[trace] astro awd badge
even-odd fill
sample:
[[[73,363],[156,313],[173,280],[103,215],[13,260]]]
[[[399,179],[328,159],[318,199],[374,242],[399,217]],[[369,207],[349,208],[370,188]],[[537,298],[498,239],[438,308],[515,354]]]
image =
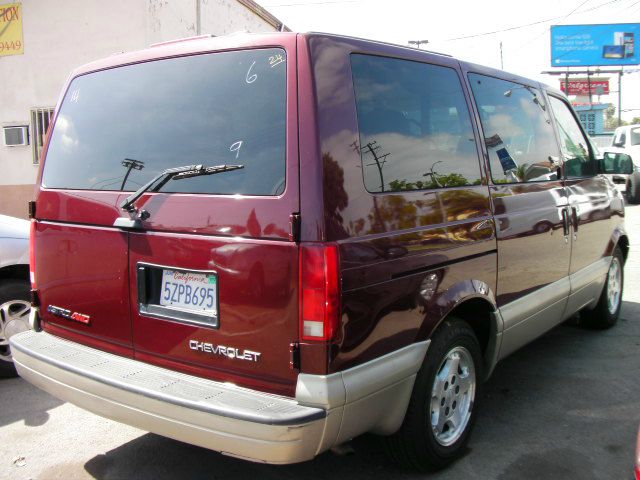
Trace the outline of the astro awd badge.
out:
[[[88,325],[89,325],[91,316],[77,312],[73,312],[67,309],[66,309],[52,305],[49,305],[47,309],[49,313],[61,317],[74,321]]]

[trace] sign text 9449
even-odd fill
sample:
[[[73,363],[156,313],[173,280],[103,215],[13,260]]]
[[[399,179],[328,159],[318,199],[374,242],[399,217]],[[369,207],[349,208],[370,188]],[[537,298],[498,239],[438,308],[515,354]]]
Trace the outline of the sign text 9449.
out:
[[[10,41],[1,41],[0,39],[0,52],[9,51],[20,51],[22,48],[22,44],[20,40]]]

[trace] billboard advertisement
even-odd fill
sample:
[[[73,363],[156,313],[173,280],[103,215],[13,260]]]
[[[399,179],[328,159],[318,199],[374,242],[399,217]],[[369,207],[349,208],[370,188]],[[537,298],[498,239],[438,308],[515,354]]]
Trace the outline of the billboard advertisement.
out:
[[[635,23],[627,24],[573,25],[557,25],[551,27],[551,64],[555,67],[586,66],[613,66],[638,65],[640,57],[636,45],[640,35],[640,24]]]
[[[565,78],[560,80],[560,87],[562,91],[569,95],[581,95],[586,96],[590,93],[593,95],[607,95],[610,93],[609,82],[608,78],[573,78],[568,81],[569,87],[567,91]],[[589,93],[589,86],[591,90]]]
[[[0,56],[15,55],[19,55],[24,53],[23,43],[22,20],[22,5],[18,3],[0,5]]]

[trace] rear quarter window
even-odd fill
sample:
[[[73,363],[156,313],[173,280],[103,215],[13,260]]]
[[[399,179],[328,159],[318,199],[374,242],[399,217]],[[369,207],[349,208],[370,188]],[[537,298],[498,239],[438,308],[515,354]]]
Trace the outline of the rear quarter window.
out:
[[[354,54],[351,59],[360,137],[360,149],[364,182],[368,191],[373,193],[450,187],[480,184],[481,180],[478,157],[469,113],[459,78],[455,70],[447,67],[391,58]]]
[[[283,192],[285,184],[286,56],[283,49],[260,49],[208,54],[153,61],[96,72],[75,78],[67,91],[54,128],[43,173],[43,185],[50,188],[135,191],[166,168],[189,165],[243,164],[243,169],[216,175],[170,181],[162,188],[163,192],[260,195],[277,195]]]

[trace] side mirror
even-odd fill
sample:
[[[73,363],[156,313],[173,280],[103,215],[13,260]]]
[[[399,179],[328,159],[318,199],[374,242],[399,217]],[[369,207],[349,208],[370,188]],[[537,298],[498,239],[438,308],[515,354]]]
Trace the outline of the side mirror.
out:
[[[632,174],[634,170],[634,167],[632,159],[629,155],[622,153],[606,152],[600,163],[601,167],[601,173],[608,174]]]

